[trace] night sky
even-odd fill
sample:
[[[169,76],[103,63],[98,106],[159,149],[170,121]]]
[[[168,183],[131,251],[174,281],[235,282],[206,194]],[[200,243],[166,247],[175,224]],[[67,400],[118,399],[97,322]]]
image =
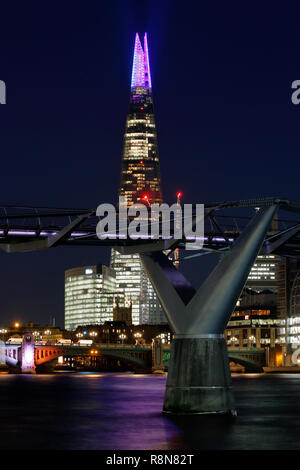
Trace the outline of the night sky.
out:
[[[300,78],[300,61],[299,6],[280,2],[213,2],[154,0],[148,2],[124,0],[80,2],[2,2],[0,9],[0,79],[7,83],[7,104],[0,107],[0,134],[1,168],[0,204],[95,208],[102,202],[115,202],[118,189],[124,127],[129,100],[131,67],[135,32],[148,32],[150,59],[164,200],[168,202],[174,201],[178,188],[184,192],[184,202],[239,199],[277,195],[300,201],[298,185],[300,172],[299,145],[300,106],[291,103],[291,82]],[[1,288],[0,327],[16,320],[46,323],[51,315],[56,317],[57,324],[63,326],[64,294],[64,271],[71,267],[108,261],[108,250],[101,248],[76,248],[60,247],[49,251],[19,254],[0,253],[0,282]],[[190,268],[192,277],[198,276],[193,262]]]

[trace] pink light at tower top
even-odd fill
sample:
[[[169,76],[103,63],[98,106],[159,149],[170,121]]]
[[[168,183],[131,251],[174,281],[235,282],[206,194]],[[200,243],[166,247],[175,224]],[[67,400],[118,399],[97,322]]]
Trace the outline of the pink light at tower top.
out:
[[[145,72],[145,86],[146,86],[151,89],[152,88],[151,77],[150,69],[149,56],[148,47],[147,34],[145,31],[144,40],[144,54]]]
[[[132,72],[131,88],[138,87],[145,87],[150,89],[152,88],[149,58],[148,46],[147,37],[147,33],[145,33],[144,38],[144,50],[143,48],[138,33],[136,33],[135,40],[134,52]]]

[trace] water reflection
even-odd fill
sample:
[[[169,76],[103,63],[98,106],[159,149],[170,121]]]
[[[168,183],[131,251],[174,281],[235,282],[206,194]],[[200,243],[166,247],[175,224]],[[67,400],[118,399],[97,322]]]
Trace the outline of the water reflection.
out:
[[[300,449],[300,403],[298,399],[300,392],[300,376],[287,374],[281,375],[247,374],[233,377],[238,415],[235,420],[222,419],[218,416],[182,416],[162,415],[163,400],[166,380],[166,376],[158,375],[137,375],[129,373],[65,373],[30,376],[18,375],[0,375],[0,449],[104,449],[111,450],[152,449],[156,450],[177,449]]]

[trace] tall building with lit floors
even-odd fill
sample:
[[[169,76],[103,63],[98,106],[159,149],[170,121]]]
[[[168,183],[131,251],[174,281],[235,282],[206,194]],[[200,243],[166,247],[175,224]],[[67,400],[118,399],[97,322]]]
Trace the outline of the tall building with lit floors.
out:
[[[256,292],[268,291],[273,292],[275,297],[277,294],[278,287],[277,276],[277,268],[280,261],[280,256],[275,255],[271,254],[267,254],[259,253],[251,269],[246,283],[246,287]],[[271,224],[271,228],[267,235],[271,236],[278,231],[278,222],[276,216]]]
[[[277,304],[278,290],[278,267],[280,263],[280,256],[271,254],[260,253],[257,257],[250,271],[245,287],[239,300],[238,305],[244,305],[252,306],[259,296],[260,300],[264,297],[268,298],[268,304]],[[272,224],[270,232],[267,234],[270,236],[278,231],[278,223],[276,217]]]
[[[279,261],[280,257],[273,255],[267,255],[258,255],[252,267],[250,272],[246,283],[247,287],[259,292],[265,290],[270,290],[276,293],[278,288],[276,276],[277,272],[277,265]]]
[[[116,276],[114,271],[110,268],[100,264],[99,265],[79,267],[67,270],[65,273],[65,329],[70,330],[75,330],[78,326],[104,324],[104,321],[113,321],[113,304],[116,293]]]
[[[286,336],[285,338],[286,348],[287,365],[291,365],[291,356],[294,350],[300,347],[300,260],[291,258],[283,258],[279,264],[277,271],[278,285],[278,311],[280,316],[286,320]]]
[[[147,38],[147,32],[144,36],[143,47],[137,32],[135,40],[131,86],[130,102],[126,124],[120,182],[119,195],[126,198],[127,206],[140,202],[155,203],[162,203],[162,195],[156,131],[153,106],[151,77]],[[132,301],[132,324],[153,323],[161,323],[166,321],[158,300],[150,282],[145,273],[138,255],[123,255],[112,249],[111,258],[111,266],[116,272],[117,291],[123,294]]]

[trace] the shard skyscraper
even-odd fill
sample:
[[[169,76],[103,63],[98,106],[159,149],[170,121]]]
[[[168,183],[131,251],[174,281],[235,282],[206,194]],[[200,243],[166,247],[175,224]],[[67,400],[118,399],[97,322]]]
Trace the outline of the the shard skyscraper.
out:
[[[137,32],[135,39],[129,110],[127,115],[119,192],[119,196],[125,196],[127,200],[127,205],[140,202],[155,203],[162,203],[162,196],[156,131],[153,106],[152,88],[147,37],[147,32],[144,36],[143,47]],[[132,319],[134,324],[151,323],[160,323],[164,321],[164,316],[155,293],[143,270],[140,259],[138,255],[122,255],[112,249],[111,258],[111,267],[115,269],[118,289],[132,302]]]

